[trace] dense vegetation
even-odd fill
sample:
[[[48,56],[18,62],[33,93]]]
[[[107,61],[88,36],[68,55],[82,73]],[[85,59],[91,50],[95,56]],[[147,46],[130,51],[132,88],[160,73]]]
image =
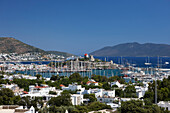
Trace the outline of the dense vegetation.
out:
[[[168,79],[163,79],[163,81],[161,81],[157,80],[157,93],[158,97],[157,95],[158,99],[158,103],[160,101],[170,101],[170,77],[169,75]],[[149,90],[145,93],[144,97],[146,102],[154,103],[155,99],[154,97],[155,93],[155,80],[154,82],[149,84]]]
[[[6,88],[2,88],[0,91],[0,105],[9,105],[18,104],[18,100],[20,100],[20,97],[19,96],[15,96],[12,90]]]
[[[89,99],[89,103],[97,101],[97,97],[96,99],[95,94],[84,94],[84,98],[87,99]]]
[[[133,85],[129,85],[125,88],[124,92],[122,89],[115,89],[115,95],[119,97],[126,98],[137,98],[136,91],[135,87]]]
[[[24,88],[25,91],[29,91],[29,85],[36,85],[36,83],[39,85],[45,82],[42,80],[37,79],[37,80],[21,79],[14,79],[14,80],[10,82],[17,84],[20,88]]]
[[[161,108],[156,105],[151,104],[149,105],[145,104],[145,106],[143,102],[138,100],[139,101],[131,100],[131,101],[123,102],[121,104],[121,108],[118,109],[120,113],[170,113],[166,110],[163,109],[165,108]]]
[[[67,109],[69,113],[87,113],[89,111],[95,111],[103,109],[111,109],[111,107],[107,105],[96,101],[95,97],[93,96],[95,95],[86,95],[86,97],[93,97],[90,99],[92,99],[90,103],[87,105],[84,104],[80,105],[74,106],[71,104],[70,95],[69,93],[65,92],[64,92],[61,94],[62,95],[54,98],[50,98],[52,99],[48,101],[50,102],[48,102],[50,106],[51,107],[43,109],[42,108],[41,113],[44,113],[44,111],[48,111],[48,109],[50,113],[57,113],[59,112],[64,113]]]

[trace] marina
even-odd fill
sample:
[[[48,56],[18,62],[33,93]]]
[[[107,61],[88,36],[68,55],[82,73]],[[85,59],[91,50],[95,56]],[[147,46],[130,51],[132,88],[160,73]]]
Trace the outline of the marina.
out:
[[[78,73],[83,77],[87,76],[87,77],[91,78],[91,76],[96,75],[106,76],[108,78],[114,76],[120,76],[125,79],[126,82],[135,82],[135,79],[139,81],[153,82],[156,76],[158,80],[163,80],[163,78],[167,78],[168,77],[170,73],[169,64],[169,57],[160,57],[159,59],[154,57],[138,57],[140,58],[132,57],[111,57],[113,58],[105,57],[101,57],[98,62],[94,61],[94,58],[92,62],[90,59],[83,61],[82,62],[81,58],[75,58],[74,60],[70,60],[56,61],[58,60],[52,61],[47,61],[19,62],[3,62],[0,64],[1,70],[2,71],[10,73],[23,74],[28,75],[35,76],[38,74],[42,75],[43,78],[49,78],[53,75],[57,76],[56,75],[68,77],[72,74],[74,73]],[[134,60],[130,63],[129,63],[132,59]],[[104,59],[106,61],[101,61]],[[135,62],[137,64],[132,64]],[[162,64],[157,64],[157,63],[161,63]],[[137,66],[141,66],[142,67],[137,67]],[[142,61],[141,59],[143,59],[143,63]],[[128,62],[123,62],[126,61]]]

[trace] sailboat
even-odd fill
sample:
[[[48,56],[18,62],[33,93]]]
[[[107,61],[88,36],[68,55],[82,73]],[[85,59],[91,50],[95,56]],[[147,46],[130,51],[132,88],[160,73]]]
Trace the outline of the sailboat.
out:
[[[148,62],[145,62],[145,65],[150,65],[153,64],[149,62],[149,55],[148,57]]]
[[[112,72],[112,78],[114,75],[113,70]]]
[[[170,64],[168,63],[170,62],[165,62],[166,65]]]

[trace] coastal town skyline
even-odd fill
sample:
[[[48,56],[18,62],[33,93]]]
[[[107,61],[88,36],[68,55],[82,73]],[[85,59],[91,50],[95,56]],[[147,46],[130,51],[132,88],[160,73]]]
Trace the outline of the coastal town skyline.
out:
[[[12,37],[22,41],[26,43],[45,50],[52,50],[68,52],[74,54],[78,55],[86,53],[89,53],[106,46],[113,46],[122,43],[131,42],[148,43],[146,42],[169,44],[170,32],[169,34],[170,26],[170,15],[168,15],[170,12],[170,2],[166,0],[164,1],[153,0],[149,1],[143,0],[145,1],[122,1],[124,2],[116,1],[106,1],[108,2],[100,1],[52,1],[28,1],[14,0],[16,1],[1,0],[0,3],[0,37]]]
[[[0,0],[0,113],[170,113],[170,31],[170,0],[165,0],[106,0],[39,0]]]

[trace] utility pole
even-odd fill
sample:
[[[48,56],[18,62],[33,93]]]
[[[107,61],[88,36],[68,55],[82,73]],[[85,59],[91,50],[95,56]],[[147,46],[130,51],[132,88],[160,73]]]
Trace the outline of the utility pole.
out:
[[[156,73],[155,76],[155,104],[157,104],[157,84]],[[159,55],[158,57],[158,75],[159,73]]]

